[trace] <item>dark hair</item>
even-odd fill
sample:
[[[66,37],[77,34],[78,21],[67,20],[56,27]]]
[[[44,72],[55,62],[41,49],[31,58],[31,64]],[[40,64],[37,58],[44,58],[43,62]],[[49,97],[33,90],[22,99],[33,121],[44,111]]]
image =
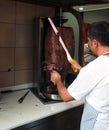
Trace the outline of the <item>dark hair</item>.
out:
[[[90,24],[87,30],[87,36],[91,39],[95,39],[99,41],[101,45],[105,46],[109,46],[109,23],[108,22],[100,21],[102,22],[97,22]]]

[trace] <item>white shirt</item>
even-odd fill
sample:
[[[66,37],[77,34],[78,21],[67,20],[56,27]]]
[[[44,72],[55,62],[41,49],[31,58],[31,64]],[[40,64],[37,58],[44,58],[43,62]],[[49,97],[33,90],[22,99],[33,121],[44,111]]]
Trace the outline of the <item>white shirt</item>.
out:
[[[108,57],[101,55],[93,61],[88,64],[84,67],[83,67],[77,77],[74,81],[68,88],[68,90],[71,96],[77,100],[85,98],[88,103],[97,110],[101,113],[106,113],[99,116],[99,119],[105,118],[106,117],[107,119],[107,114],[109,119],[109,57]]]

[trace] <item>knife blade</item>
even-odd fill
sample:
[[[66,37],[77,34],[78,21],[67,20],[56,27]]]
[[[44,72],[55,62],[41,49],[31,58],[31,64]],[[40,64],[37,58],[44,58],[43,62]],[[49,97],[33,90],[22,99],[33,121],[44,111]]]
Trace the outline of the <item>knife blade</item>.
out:
[[[59,34],[59,33],[52,20],[49,16],[48,18],[48,22],[49,21],[55,33],[59,38],[59,40],[66,54],[68,62],[70,63],[74,63],[75,61],[71,56],[67,48],[66,47],[64,42],[62,38]],[[75,68],[73,68],[73,70],[75,73],[79,71]]]

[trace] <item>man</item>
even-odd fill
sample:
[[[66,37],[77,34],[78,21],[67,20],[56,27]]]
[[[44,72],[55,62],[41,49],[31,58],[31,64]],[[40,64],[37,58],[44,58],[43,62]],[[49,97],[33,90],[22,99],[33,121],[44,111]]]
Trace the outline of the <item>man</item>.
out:
[[[109,130],[109,23],[107,22],[98,22],[91,24],[88,28],[88,45],[93,54],[97,56],[97,58],[89,63],[85,66],[82,68],[78,63],[78,62],[71,63],[71,68],[76,68],[80,71],[77,77],[71,84],[67,89],[62,82],[61,77],[59,73],[53,70],[51,73],[51,81],[55,84],[56,84],[59,94],[64,101],[66,102],[72,100],[76,100],[85,99],[84,111],[83,112],[81,123],[81,130]]]
[[[91,53],[87,43],[85,43],[84,46],[84,58],[83,56],[84,60],[84,63],[85,65],[90,62],[92,61],[97,57]]]

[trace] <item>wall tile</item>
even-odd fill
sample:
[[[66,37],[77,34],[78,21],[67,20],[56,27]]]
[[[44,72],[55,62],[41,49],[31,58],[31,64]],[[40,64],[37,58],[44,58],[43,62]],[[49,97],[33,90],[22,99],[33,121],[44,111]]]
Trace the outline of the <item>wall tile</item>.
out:
[[[15,2],[13,1],[5,0],[1,0],[0,3],[0,22],[6,22],[11,23],[15,23]]]
[[[33,65],[33,51],[32,50],[34,49],[30,48],[16,48],[15,51],[15,70],[31,69],[32,69]]]
[[[33,29],[32,25],[16,25],[16,47],[32,47],[33,45]]]
[[[15,24],[4,23],[0,23],[0,47],[14,47],[15,45]]]
[[[49,7],[43,6],[41,6],[37,5],[35,9],[36,10],[35,13],[36,11],[36,16],[39,17],[49,17],[47,16],[51,17],[55,15],[55,13],[54,9]]]
[[[22,70],[18,71],[15,71],[15,85],[23,84],[27,83],[31,83],[32,81],[32,70]]]
[[[12,71],[10,72],[0,72],[0,87],[2,87],[13,86],[14,84],[14,72]]]
[[[0,71],[7,71],[14,70],[14,48],[0,48]]]
[[[36,6],[32,4],[23,3],[17,2],[16,2],[16,23],[19,24],[32,24],[33,22],[33,20],[35,16],[35,8]]]

